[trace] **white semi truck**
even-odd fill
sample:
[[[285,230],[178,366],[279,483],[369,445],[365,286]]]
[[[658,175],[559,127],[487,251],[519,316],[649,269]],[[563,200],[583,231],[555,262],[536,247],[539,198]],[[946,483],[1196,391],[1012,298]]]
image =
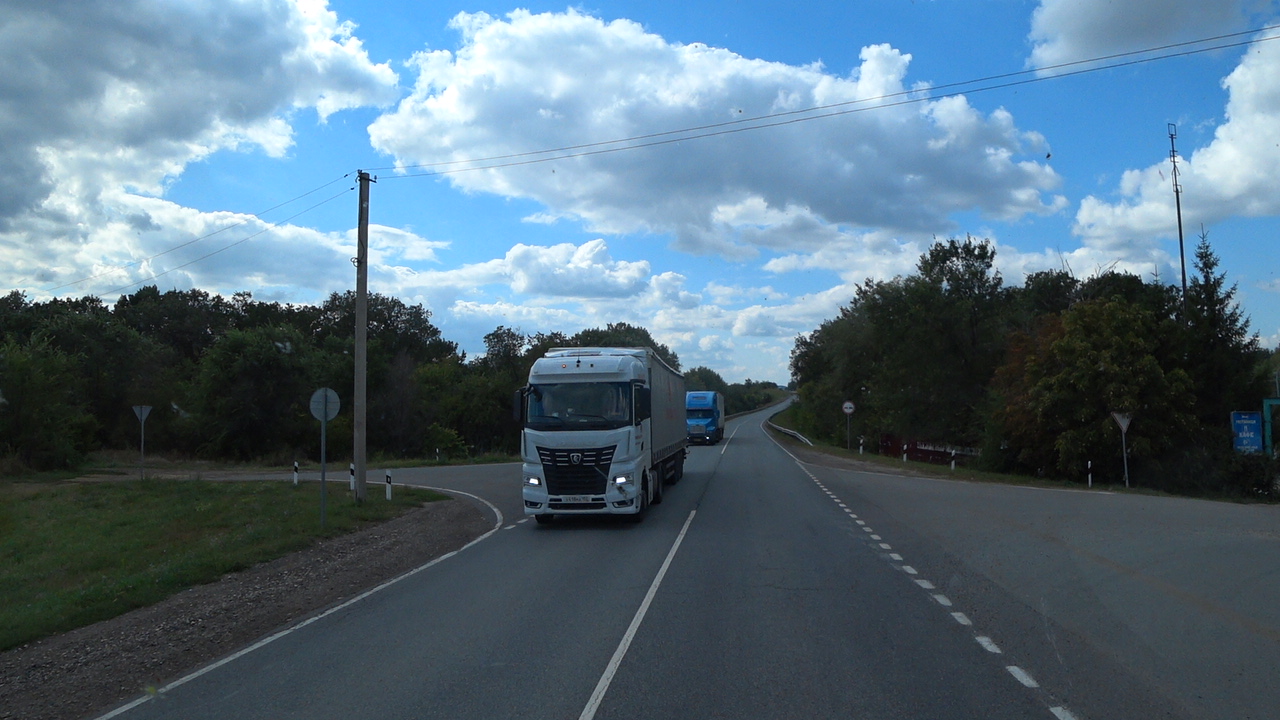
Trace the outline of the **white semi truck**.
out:
[[[521,442],[524,511],[541,523],[550,522],[555,515],[592,514],[628,515],[638,522],[650,506],[661,502],[665,484],[681,479],[686,450],[685,394],[683,377],[648,348],[555,348],[533,363],[527,386],[517,392],[516,409],[523,426]]]

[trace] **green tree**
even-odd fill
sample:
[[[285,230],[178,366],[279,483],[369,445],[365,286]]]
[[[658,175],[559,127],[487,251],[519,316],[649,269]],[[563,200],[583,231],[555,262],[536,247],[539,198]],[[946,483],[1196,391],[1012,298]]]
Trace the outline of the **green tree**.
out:
[[[95,423],[85,406],[85,394],[73,359],[44,338],[36,337],[22,342],[10,339],[0,344],[0,455],[16,460],[19,466],[42,470],[69,467],[78,462],[89,448]]]
[[[401,351],[417,362],[427,362],[440,359],[457,352],[457,344],[444,339],[440,331],[430,320],[430,312],[420,305],[407,305],[397,298],[376,293],[369,293],[367,308],[370,366],[375,364],[374,355],[379,356],[378,364],[384,366]],[[312,331],[317,338],[339,338],[353,343],[355,329],[355,291],[332,293],[316,314]]]
[[[208,438],[201,448],[204,454],[241,459],[260,459],[275,453],[284,453],[308,443],[310,426],[308,400],[315,387],[311,348],[307,339],[295,329],[280,327],[229,331],[205,353],[199,365],[193,388],[196,426]]]
[[[64,304],[49,311],[39,332],[73,361],[85,395],[85,406],[97,421],[97,445],[110,447],[126,447],[138,440],[138,422],[130,408],[134,405],[156,405],[159,401],[154,390],[168,385],[176,353],[120,322],[95,297],[94,302],[77,306]],[[155,431],[164,423],[163,412],[148,421],[153,443],[164,435]]]
[[[1235,301],[1236,285],[1226,287],[1225,273],[1218,273],[1219,260],[1209,244],[1207,234],[1201,234],[1195,253],[1194,272],[1188,283],[1186,317],[1187,343],[1187,370],[1192,380],[1196,397],[1196,417],[1205,427],[1211,429],[1218,445],[1225,448],[1229,443],[1229,419],[1231,411],[1259,407],[1265,390],[1256,371],[1257,364],[1262,357],[1257,336],[1249,334],[1249,322]]]
[[[196,289],[184,291],[172,290],[162,293],[154,285],[141,288],[135,294],[120,296],[114,307],[114,315],[127,326],[175,350],[185,361],[197,362],[206,350],[233,325],[235,312],[231,305],[220,296]]]
[[[1006,396],[1004,431],[1023,463],[1053,462],[1051,466],[1034,468],[1069,478],[1082,478],[1089,460],[1102,476],[1115,480],[1122,476],[1121,434],[1112,417],[1113,412],[1130,413],[1134,419],[1128,433],[1130,456],[1134,461],[1157,460],[1190,440],[1195,425],[1191,381],[1182,369],[1166,369],[1159,356],[1159,336],[1173,331],[1173,320],[1159,317],[1143,307],[1118,299],[1081,302],[1062,315],[1061,329],[1051,328],[1040,335],[1034,347],[1020,354],[1021,367],[1012,372],[1024,376],[1015,382],[1023,390]],[[1051,438],[1052,450],[1048,453],[1045,443]]]
[[[700,366],[684,372],[686,391],[715,391],[726,395],[729,390],[729,385],[716,371],[704,366]]]
[[[1013,290],[1013,299],[1023,328],[1030,328],[1036,319],[1048,316],[1057,316],[1064,312],[1079,299],[1082,283],[1068,272],[1061,270],[1035,272],[1028,275],[1022,287]]]

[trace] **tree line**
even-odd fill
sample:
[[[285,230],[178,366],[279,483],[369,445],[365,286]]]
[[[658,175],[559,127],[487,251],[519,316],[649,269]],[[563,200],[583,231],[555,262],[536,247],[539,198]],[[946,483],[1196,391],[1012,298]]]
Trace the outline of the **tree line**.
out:
[[[971,237],[934,243],[920,258],[914,274],[857,285],[852,301],[834,318],[795,340],[790,369],[799,395],[795,415],[800,431],[843,445],[847,428],[877,446],[881,438],[909,439],[976,453],[975,463],[984,469],[1083,481],[1089,471],[1108,482],[1123,481],[1122,434],[1111,413],[1127,413],[1132,419],[1127,434],[1130,474],[1139,485],[1176,492],[1249,494],[1270,493],[1277,466],[1259,455],[1242,457],[1233,451],[1230,412],[1260,409],[1280,366],[1280,356],[1261,347],[1235,299],[1237,287],[1228,285],[1206,235],[1201,235],[1186,290],[1122,272],[1102,271],[1082,281],[1065,269],[1032,273],[1021,287],[1007,287],[994,267],[995,246]],[[841,404],[853,401],[855,413],[847,420]]]
[[[0,475],[77,466],[94,450],[138,448],[141,426],[130,407],[151,406],[146,422],[147,451],[190,457],[280,463],[319,457],[317,423],[309,414],[308,398],[319,386],[336,389],[344,406],[327,431],[330,458],[351,457],[355,293],[333,293],[321,305],[262,303],[244,291],[227,298],[196,289],[165,291],[149,285],[108,305],[95,296],[33,302],[17,290],[0,298]],[[520,428],[511,415],[513,391],[525,383],[531,364],[549,348],[559,346],[648,346],[679,370],[679,357],[640,327],[617,323],[568,335],[558,332],[528,335],[502,325],[484,337],[485,353],[473,359],[440,334],[427,309],[373,292],[368,299],[367,440],[371,457],[442,459],[517,451]],[[695,368],[690,375],[724,390],[739,407],[766,401],[763,384],[728,385],[709,368]]]

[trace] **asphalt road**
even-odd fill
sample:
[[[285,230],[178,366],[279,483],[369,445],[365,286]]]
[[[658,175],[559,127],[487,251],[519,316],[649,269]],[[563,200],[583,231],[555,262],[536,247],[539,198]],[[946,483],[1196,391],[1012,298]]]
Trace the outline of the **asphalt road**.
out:
[[[502,518],[491,535],[413,575],[243,654],[118,715],[127,718],[833,718],[1276,718],[1277,692],[1267,681],[1280,656],[1276,508],[982,485],[841,470],[800,462],[764,434],[759,413],[731,422],[726,443],[691,449],[684,477],[638,526],[607,519],[562,519],[545,527],[523,520],[517,465],[395,471],[394,480],[464,491]]]

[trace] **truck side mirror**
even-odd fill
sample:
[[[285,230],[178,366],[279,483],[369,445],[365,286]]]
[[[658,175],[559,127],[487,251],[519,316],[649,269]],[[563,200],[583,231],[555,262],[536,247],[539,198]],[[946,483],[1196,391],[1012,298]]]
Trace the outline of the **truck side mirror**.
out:
[[[512,405],[512,416],[513,420],[519,423],[523,422],[526,388],[519,388],[514,393]]]
[[[651,404],[651,390],[646,387],[637,386],[635,390],[636,411],[635,416],[637,425],[644,420],[649,419],[652,413]]]

